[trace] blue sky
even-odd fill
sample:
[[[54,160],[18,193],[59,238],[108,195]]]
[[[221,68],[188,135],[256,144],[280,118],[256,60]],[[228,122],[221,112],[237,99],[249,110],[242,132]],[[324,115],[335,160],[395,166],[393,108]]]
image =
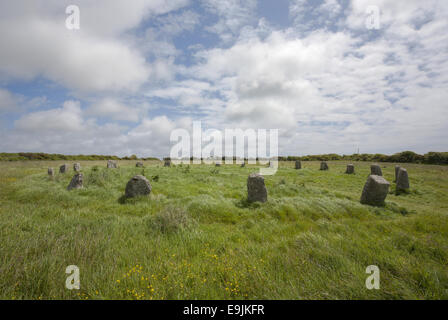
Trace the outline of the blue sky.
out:
[[[393,153],[409,149],[421,153],[434,150],[446,151],[448,134],[448,5],[445,1],[387,0],[319,0],[315,1],[299,0],[174,0],[94,1],[25,0],[0,2],[0,114],[0,152],[40,152],[74,154],[105,154],[151,156],[167,156],[170,149],[170,133],[177,128],[191,129],[192,122],[201,120],[205,128],[279,129],[279,154],[296,155],[330,153],[350,154],[357,151],[369,153]],[[67,30],[65,8],[73,3],[80,8],[80,30]],[[379,8],[379,29],[367,29],[366,20],[370,18],[369,5]]]

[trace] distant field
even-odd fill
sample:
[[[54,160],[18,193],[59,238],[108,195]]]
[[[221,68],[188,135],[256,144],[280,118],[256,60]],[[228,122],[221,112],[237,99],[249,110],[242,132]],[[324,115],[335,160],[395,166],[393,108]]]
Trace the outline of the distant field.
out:
[[[380,163],[384,176],[392,185],[384,207],[370,207],[359,203],[362,188],[370,171],[370,162],[355,162],[356,175],[345,175],[346,161],[328,162],[330,171],[319,171],[319,162],[302,162],[303,170],[294,170],[294,162],[281,162],[277,175],[264,177],[269,192],[266,204],[247,204],[246,182],[249,173],[257,172],[257,166],[224,165],[219,168],[209,165],[187,165],[165,168],[159,161],[145,161],[145,169],[135,168],[135,161],[119,161],[119,169],[106,169],[106,161],[81,161],[85,189],[66,191],[73,174],[73,162],[67,161],[71,169],[66,175],[57,174],[53,182],[47,175],[47,167],[57,168],[65,161],[24,161],[20,162],[0,162],[0,299],[448,299],[448,166],[401,164],[408,170],[411,186],[410,193],[396,196],[394,192],[394,163]],[[123,198],[126,182],[135,175],[143,173],[150,181],[153,189],[150,197],[127,200]],[[81,289],[71,291],[65,288],[65,268],[72,264],[80,267]],[[381,285],[380,290],[366,290],[366,270],[370,264],[380,267]]]

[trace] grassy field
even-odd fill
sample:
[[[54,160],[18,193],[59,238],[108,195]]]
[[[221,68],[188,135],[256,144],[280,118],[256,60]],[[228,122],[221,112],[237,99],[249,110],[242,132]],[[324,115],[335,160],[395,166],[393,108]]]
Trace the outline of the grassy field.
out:
[[[282,162],[276,175],[265,177],[268,193],[268,203],[251,205],[245,201],[247,194],[246,183],[249,173],[257,171],[256,166],[223,165],[220,169],[210,165],[186,165],[166,168],[159,162],[146,160],[144,169],[135,167],[135,161],[119,161],[120,169],[105,169],[106,162],[81,162],[85,188],[81,190],[65,190],[74,173],[57,174],[53,181],[47,175],[47,167],[57,167],[64,162],[29,162],[0,162],[0,299],[448,299],[448,167],[410,164],[403,165],[409,172],[411,192],[397,196],[393,193],[394,163],[381,163],[383,174],[392,186],[384,207],[370,207],[359,203],[362,188],[370,171],[370,162],[355,163],[356,175],[344,175],[346,162],[329,162],[330,171],[319,171],[319,162],[302,162],[303,170],[295,170],[293,162]],[[153,189],[150,197],[126,200],[123,196],[126,183],[133,175],[143,173],[150,181]],[[73,264],[80,268],[81,290],[65,289],[65,267]],[[370,264],[380,268],[381,286],[379,290],[366,290],[366,268]]]

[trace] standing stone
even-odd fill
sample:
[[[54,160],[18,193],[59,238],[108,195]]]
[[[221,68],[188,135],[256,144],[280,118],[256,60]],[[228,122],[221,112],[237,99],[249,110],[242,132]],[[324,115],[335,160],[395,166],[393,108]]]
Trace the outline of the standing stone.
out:
[[[80,172],[81,168],[81,167],[80,163],[74,163],[73,168],[75,172]]]
[[[128,198],[139,196],[149,195],[152,189],[150,184],[146,177],[145,177],[141,175],[136,175],[127,183],[125,191],[125,196]]]
[[[300,160],[296,160],[295,163],[295,169],[301,169],[301,161]]]
[[[349,174],[354,174],[355,172],[354,165],[352,164],[348,164],[346,170],[346,172],[344,173]]]
[[[360,202],[364,204],[379,206],[383,205],[389,191],[390,183],[381,176],[375,175],[370,175],[367,180],[364,186]]]
[[[244,161],[241,165],[241,167],[245,167],[246,163]]]
[[[221,163],[215,163],[215,167],[220,167],[221,165]]]
[[[170,167],[171,165],[171,160],[165,160],[164,165],[164,167]]]
[[[78,189],[83,188],[83,175],[82,173],[79,173],[75,174],[67,188],[67,190]]]
[[[108,160],[107,163],[107,168],[117,168],[117,162],[114,160]]]
[[[55,173],[54,174],[54,169],[52,168],[48,168],[48,174],[50,177],[54,177]]]
[[[255,202],[257,201],[262,202],[266,202],[267,200],[267,190],[264,181],[264,177],[258,173],[254,173],[249,175],[247,182],[248,198],[246,199],[250,202]]]
[[[322,161],[320,165],[320,170],[329,170],[329,168],[326,162],[324,161]]]
[[[404,191],[408,190],[410,186],[409,181],[407,170],[403,168],[399,168],[398,173],[396,184],[396,191],[398,192],[400,191]]]
[[[144,166],[142,162],[137,162],[136,165],[136,167],[143,167]]]
[[[372,164],[371,167],[371,175],[373,175],[382,176],[382,172],[381,167],[377,164]]]
[[[394,182],[397,182],[398,175],[399,169],[402,168],[398,165],[395,165],[395,178]]]
[[[68,165],[66,164],[62,164],[64,165],[61,165],[59,169],[60,173],[66,173],[68,170]]]

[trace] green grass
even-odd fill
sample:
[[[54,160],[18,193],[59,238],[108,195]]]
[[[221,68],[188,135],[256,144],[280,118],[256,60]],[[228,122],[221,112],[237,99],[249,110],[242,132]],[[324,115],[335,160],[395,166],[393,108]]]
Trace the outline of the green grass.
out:
[[[257,172],[256,166],[223,165],[220,169],[210,165],[195,165],[166,168],[158,161],[145,161],[145,169],[135,168],[135,161],[119,161],[120,169],[105,169],[106,161],[81,161],[85,188],[81,190],[65,190],[74,172],[49,179],[45,170],[50,166],[56,169],[64,162],[0,162],[0,299],[448,299],[448,166],[406,164],[412,188],[408,194],[394,195],[394,163],[381,163],[383,174],[392,186],[384,207],[372,207],[359,204],[360,195],[370,169],[370,163],[355,162],[356,175],[344,175],[346,161],[329,162],[330,171],[319,171],[319,162],[302,162],[303,170],[294,170],[294,162],[282,162],[276,175],[265,177],[268,193],[268,203],[246,203],[246,180],[250,172]],[[152,192],[149,197],[127,200],[123,198],[126,182],[134,175],[143,173],[151,182]],[[72,263],[80,268],[81,290],[65,289],[65,268]],[[381,290],[366,290],[366,270],[370,264],[380,267]]]

